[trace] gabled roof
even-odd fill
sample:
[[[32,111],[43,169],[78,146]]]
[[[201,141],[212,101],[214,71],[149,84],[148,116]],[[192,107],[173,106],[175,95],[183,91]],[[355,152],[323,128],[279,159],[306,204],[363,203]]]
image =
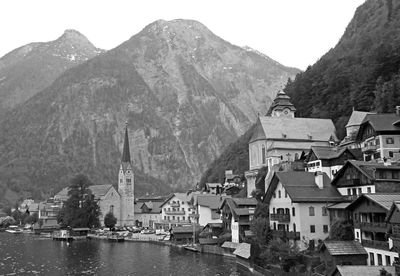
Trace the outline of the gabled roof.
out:
[[[380,275],[380,271],[384,268],[387,272],[394,276],[395,275],[396,275],[394,266],[377,266],[357,265],[337,265],[335,271],[331,275],[353,276],[375,276]],[[336,271],[341,274],[335,274]]]
[[[106,194],[113,186],[110,184],[105,184],[103,185],[93,185],[88,187],[91,191],[95,198],[98,199]],[[70,188],[68,187],[64,187],[60,192],[56,194],[56,196],[61,198],[62,199],[66,199],[69,197],[68,193]]]
[[[236,221],[240,216],[247,216],[253,213],[249,211],[249,208],[254,209],[256,208],[257,204],[257,200],[253,198],[225,198],[219,207],[219,209],[222,209],[226,203]],[[244,207],[246,206],[251,206],[249,207]]]
[[[265,116],[259,118],[256,123],[256,129],[249,143],[261,139],[279,139],[277,140],[287,139],[312,141],[329,141],[332,135],[334,140],[338,140],[335,133],[336,132],[335,127],[331,119],[302,118],[272,117]]]
[[[170,195],[166,198],[166,200],[160,205],[160,209],[161,208],[171,200],[171,199],[175,197],[180,200],[186,203],[189,203],[191,200],[193,196],[193,194],[191,193],[174,193]]]
[[[222,202],[227,196],[213,195],[198,195],[197,198],[197,205],[208,207],[211,209],[218,209],[218,208]]]
[[[152,214],[157,214],[161,213],[161,208],[160,206],[164,203],[160,201],[148,201],[146,202],[138,202],[136,205],[139,207],[135,209],[135,213]],[[146,206],[149,210],[149,212],[143,212],[143,207]]]
[[[355,158],[354,154],[348,149],[347,148],[343,148],[324,146],[312,146],[310,150],[310,154],[307,156],[311,157],[311,152],[313,152],[318,159],[323,160],[327,160],[339,158],[343,154],[346,152],[350,154]]]
[[[323,246],[322,244],[321,250],[325,248],[326,248],[331,256],[346,255],[367,255],[368,253],[360,243],[356,241],[324,241]]]
[[[350,117],[348,122],[345,127],[356,126],[362,125],[361,124],[365,118],[367,114],[374,114],[370,112],[357,111],[353,111]]]
[[[383,208],[389,211],[394,201],[400,201],[400,194],[392,193],[388,194],[380,193],[376,193],[374,194],[363,194],[360,196],[350,204],[347,208],[347,209],[351,210],[357,206],[362,200],[366,199],[372,201]]]
[[[390,222],[392,216],[395,210],[396,211],[400,211],[400,201],[395,201],[393,202],[386,219],[386,222]]]
[[[289,172],[275,172],[273,176],[267,191],[264,197],[264,202],[269,202],[279,182],[282,184],[292,201],[293,202],[339,202],[343,201],[343,198],[336,188],[331,186],[329,177],[323,172],[323,178],[324,186],[321,190],[315,182],[315,176],[313,172],[291,171]]]
[[[383,169],[388,170],[386,169],[395,170],[400,170],[400,166],[390,165],[385,165],[381,163],[369,162],[354,160],[348,160],[344,165],[337,173],[332,181],[332,185],[336,186],[335,185],[338,180],[344,173],[349,166],[352,166],[358,170],[369,179],[372,180],[377,180],[375,176],[375,171],[378,169]]]
[[[400,116],[398,116],[394,113],[390,113],[386,114],[368,114],[363,121],[358,132],[356,140],[361,141],[362,137],[363,130],[369,125],[373,128],[375,132],[380,133],[382,132],[387,133],[400,133]]]

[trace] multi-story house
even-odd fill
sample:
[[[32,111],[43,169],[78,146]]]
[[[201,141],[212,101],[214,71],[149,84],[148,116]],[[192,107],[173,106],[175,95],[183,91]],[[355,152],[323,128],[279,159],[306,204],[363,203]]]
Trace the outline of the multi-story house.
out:
[[[219,213],[219,209],[218,209],[222,202],[226,197],[227,196],[214,195],[200,194],[202,195],[198,195],[195,199],[195,208],[197,209],[197,213],[199,217],[198,223],[203,227],[210,223],[220,223],[222,222],[221,217]]]
[[[365,161],[375,161],[379,162],[396,161],[400,159],[400,106],[396,106],[396,113],[386,114],[368,114],[361,125],[356,138],[356,141],[360,143],[364,158]]]
[[[340,146],[340,147],[344,147],[352,149],[358,148],[361,146],[360,145],[356,140],[357,133],[360,127],[360,126],[367,114],[372,114],[374,113],[353,110],[348,122],[345,127],[346,129],[346,134],[345,138],[341,141]]]
[[[137,198],[135,204],[135,220],[143,227],[149,227],[155,229],[155,224],[161,222],[161,210],[160,206],[164,203],[166,197],[146,197],[144,198]]]
[[[254,212],[257,205],[256,199],[252,198],[225,198],[219,207],[223,224],[224,229],[230,231],[231,235],[232,242],[242,242],[246,235],[251,233],[247,232],[250,230],[250,224],[254,217]]]
[[[195,205],[193,207],[193,193],[174,193],[166,200],[160,205],[161,211],[161,219],[160,224],[164,225],[164,228],[170,229],[172,226],[186,225],[196,221],[193,218],[196,213]]]
[[[389,249],[392,251],[397,251],[397,253],[400,253],[400,201],[393,201],[392,205],[386,218],[386,223],[390,224],[389,225],[389,232],[388,230],[389,236],[388,240],[389,242]],[[396,270],[399,270],[399,260],[400,259],[396,258],[394,259],[396,266]],[[399,276],[400,273],[395,274]]]
[[[325,173],[317,172],[313,173],[309,172],[303,172],[293,171],[291,172],[275,172],[269,184],[263,200],[269,206],[270,220],[270,225],[274,238],[281,238],[296,246],[300,249],[304,249],[310,246],[312,248],[319,240],[323,240],[328,237],[330,221],[327,208],[328,205],[336,202],[340,202],[344,199],[337,190],[330,185],[330,179]]]
[[[361,154],[358,154],[356,149],[352,150],[345,148],[341,148],[330,146],[312,146],[307,156],[305,161],[307,164],[306,171],[311,172],[316,172],[318,171],[326,173],[332,180],[335,175],[343,166],[348,159],[357,160]]]
[[[361,242],[368,253],[368,265],[392,265],[396,258],[398,258],[398,252],[392,251],[389,245],[388,235],[389,225],[385,220],[394,201],[400,201],[400,194],[382,194],[366,194],[359,197],[348,206],[347,209],[352,212],[352,216],[354,225],[354,232],[355,240]]]
[[[295,109],[288,96],[281,90],[277,95],[266,116],[260,116],[257,121],[253,134],[249,142],[249,171],[245,172],[245,176],[247,180],[247,195],[249,196],[255,188],[255,181],[259,170],[264,167],[268,167],[269,173],[273,172],[274,166],[283,162],[292,162],[300,158],[303,152],[308,150],[313,146],[328,146],[338,141],[335,133],[336,131],[334,124],[330,119],[302,118],[295,117],[294,113]],[[270,178],[267,175],[266,179]]]
[[[350,197],[354,199],[361,194],[397,192],[400,192],[400,166],[389,165],[385,165],[381,163],[350,160],[345,163],[345,164],[337,173],[332,181],[332,185],[335,186],[342,195]]]

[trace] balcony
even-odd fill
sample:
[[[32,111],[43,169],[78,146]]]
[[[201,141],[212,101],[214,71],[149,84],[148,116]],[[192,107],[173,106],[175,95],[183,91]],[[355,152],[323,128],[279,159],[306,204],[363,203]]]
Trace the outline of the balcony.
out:
[[[170,224],[191,224],[192,222],[193,221],[185,220],[174,220],[170,219],[172,220],[161,220],[160,223],[168,224],[172,223]]]
[[[272,236],[275,238],[285,238],[293,240],[300,240],[300,232],[287,231],[277,230],[272,230]]]
[[[171,205],[169,206],[174,207],[180,207],[180,206],[179,202],[173,202],[169,204]]]
[[[169,211],[165,211],[163,212],[167,215],[185,215],[185,211],[180,211],[182,210],[176,211],[172,211],[173,210]]]
[[[378,147],[377,145],[368,145],[361,148],[361,149],[363,153],[367,153],[376,151]]]
[[[386,241],[368,240],[362,240],[362,242],[361,242],[364,247],[376,248],[377,249],[389,250],[389,243]]]
[[[270,214],[270,220],[273,221],[284,222],[288,222],[286,223],[290,222],[290,214]]]
[[[363,230],[375,232],[384,232],[386,233],[388,229],[387,229],[388,227],[386,223],[372,222],[362,222],[358,224],[360,224],[360,228]]]

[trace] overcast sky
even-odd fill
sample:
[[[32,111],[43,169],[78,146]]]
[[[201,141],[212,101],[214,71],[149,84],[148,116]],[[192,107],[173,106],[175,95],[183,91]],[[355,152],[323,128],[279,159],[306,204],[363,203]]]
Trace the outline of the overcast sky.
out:
[[[158,19],[170,20],[180,18],[197,20],[204,24],[217,35],[230,42],[239,46],[247,45],[269,56],[284,65],[296,67],[303,70],[314,62],[337,43],[354,14],[356,9],[364,0],[202,0],[195,1],[187,0],[116,0],[110,1],[89,0],[0,0],[0,14],[0,57],[20,46],[33,42],[51,41],[61,36],[65,29],[76,29],[87,37],[96,46],[107,50],[115,47],[128,39],[150,23]]]

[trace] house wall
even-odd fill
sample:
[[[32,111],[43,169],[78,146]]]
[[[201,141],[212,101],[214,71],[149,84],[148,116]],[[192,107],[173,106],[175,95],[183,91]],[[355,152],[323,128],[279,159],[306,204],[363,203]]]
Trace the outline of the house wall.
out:
[[[337,189],[341,195],[346,196],[348,195],[354,195],[353,190],[353,189],[357,189],[355,191],[357,196],[361,194],[367,193],[368,193],[369,189],[367,188],[370,188],[370,193],[374,193],[376,192],[375,187],[375,185],[367,185],[363,186],[359,185],[361,186],[357,186],[341,187],[337,188]],[[350,194],[349,193],[349,188],[350,190]],[[361,188],[361,193],[360,192],[359,188],[360,190]]]
[[[143,227],[147,227],[154,228],[154,223],[156,222],[160,222],[161,220],[161,214],[147,213],[135,213],[135,220],[137,220],[141,222]]]
[[[121,215],[121,211],[120,209],[121,205],[121,201],[119,193],[117,192],[115,188],[111,187],[107,193],[102,197],[100,199],[98,203],[101,213],[99,217],[100,222],[103,227],[104,225],[104,219],[105,215],[111,211],[111,206],[113,206],[113,213],[114,215],[117,219],[117,225],[123,226],[122,225],[120,219]]]
[[[236,223],[232,217],[231,222],[231,228],[232,242],[240,243],[238,242],[240,242],[239,235],[239,225],[237,221]]]
[[[184,202],[178,198],[179,197],[173,196],[167,203],[162,206],[161,219],[161,220],[166,221],[170,221],[175,223],[179,221],[180,222],[189,222],[192,220],[191,219],[188,214],[192,214],[194,207],[186,202]],[[174,214],[169,214],[166,212],[173,212],[173,208],[177,211],[183,211],[182,215],[178,213]],[[174,201],[179,203],[179,207],[173,207],[171,205]]]
[[[219,218],[217,219],[213,219],[212,216],[212,211],[209,207],[205,206],[198,205],[199,223],[201,226],[205,226],[209,223],[220,223],[223,221]]]
[[[369,254],[373,254],[374,261],[374,265],[377,266],[378,264],[378,255],[379,253],[382,257],[382,265],[387,266],[391,266],[396,258],[400,257],[399,256],[397,252],[393,252],[384,250],[366,247],[364,247],[365,249],[368,253],[368,258],[367,263],[368,265],[372,265],[371,262],[371,255]],[[389,256],[390,258],[390,263],[387,263],[386,260],[386,256]]]

